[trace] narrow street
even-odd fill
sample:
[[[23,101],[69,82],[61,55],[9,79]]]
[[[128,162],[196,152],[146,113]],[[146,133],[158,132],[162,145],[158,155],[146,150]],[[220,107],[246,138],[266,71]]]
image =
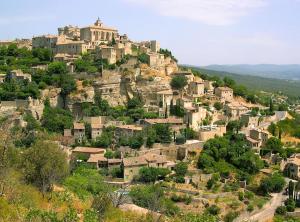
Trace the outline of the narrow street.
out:
[[[282,194],[284,193],[275,193],[277,194],[272,194],[272,198],[269,203],[266,204],[260,211],[252,213],[245,213],[241,214],[238,218],[233,221],[235,222],[255,222],[253,221],[263,222],[273,218],[276,208],[282,205],[282,202],[288,197]]]

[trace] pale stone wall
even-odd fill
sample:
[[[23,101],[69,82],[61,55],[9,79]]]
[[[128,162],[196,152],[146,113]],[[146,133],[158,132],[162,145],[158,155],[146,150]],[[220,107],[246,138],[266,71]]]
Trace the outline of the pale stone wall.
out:
[[[205,131],[207,130],[201,130],[199,133],[199,140],[202,141],[206,141],[213,138],[217,136],[221,137],[222,136],[226,133],[226,127],[224,126],[220,126],[216,127],[216,129],[209,130]]]

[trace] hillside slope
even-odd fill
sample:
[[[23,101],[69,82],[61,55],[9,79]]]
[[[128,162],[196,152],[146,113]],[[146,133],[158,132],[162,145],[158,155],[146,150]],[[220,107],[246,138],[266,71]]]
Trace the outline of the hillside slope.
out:
[[[201,68],[218,71],[223,71],[233,73],[237,73],[243,75],[249,75],[258,76],[266,78],[284,79],[289,80],[300,80],[300,65],[294,64],[296,65],[279,65],[267,64],[251,65],[242,64],[238,65],[211,65],[203,67]]]
[[[196,69],[203,73],[214,76],[217,76],[222,78],[226,76],[230,77],[236,81],[238,83],[244,85],[250,89],[261,91],[280,92],[292,97],[300,97],[300,81],[284,80],[275,79],[259,77],[258,76],[242,75],[227,72],[223,72],[205,69],[201,68],[193,67],[191,68]]]

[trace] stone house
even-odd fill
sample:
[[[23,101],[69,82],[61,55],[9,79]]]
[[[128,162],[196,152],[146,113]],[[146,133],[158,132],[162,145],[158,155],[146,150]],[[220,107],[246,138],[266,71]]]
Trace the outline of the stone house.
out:
[[[204,95],[205,90],[205,86],[203,81],[201,80],[196,80],[192,82],[189,85],[189,93],[192,95]]]
[[[117,61],[117,51],[114,47],[106,46],[98,46],[96,52],[98,57],[102,59],[106,59],[109,65],[110,64],[115,64]]]
[[[254,140],[259,141],[259,146],[257,147],[261,147],[265,145],[268,140],[271,136],[271,134],[267,131],[256,128],[254,129],[252,129],[251,128],[249,137]]]
[[[43,35],[41,36],[37,36],[32,38],[32,48],[45,48],[49,49],[53,52],[55,52],[57,42],[60,42],[65,40],[65,36],[49,35]]]
[[[216,126],[213,125],[209,126],[204,126],[200,127],[199,134],[199,140],[204,142],[210,139],[212,139],[216,137],[216,136],[221,137],[226,133],[226,126]]]
[[[143,167],[165,168],[167,168],[168,164],[168,162],[165,156],[161,155],[153,154],[146,154],[142,156],[141,156],[125,158],[123,160],[124,176],[124,180],[127,182],[131,182],[134,178],[135,176],[139,175],[139,170]]]
[[[103,127],[104,125],[96,123],[92,123],[91,126],[91,137],[92,139],[96,139],[97,137],[101,136],[101,135],[103,131]]]
[[[141,126],[133,125],[119,125],[121,126],[117,126],[115,132],[115,136],[118,138],[122,137],[126,137],[128,138],[133,136],[138,133],[141,133],[143,129]]]
[[[105,168],[109,170],[112,170],[114,168],[120,168],[122,161],[122,159],[108,159],[102,154],[92,154],[86,162],[92,165],[96,167],[95,168],[99,169],[100,168]]]
[[[106,150],[101,148],[85,147],[77,147],[72,150],[72,156],[75,158],[79,156],[79,154],[82,158],[83,156],[87,159],[89,159],[92,157],[90,156],[96,155],[100,155],[104,156],[104,155],[106,151]]]
[[[214,90],[213,81],[205,80],[204,81],[204,85],[205,89],[207,92],[208,93],[212,93]]]
[[[198,130],[200,125],[204,119],[205,119],[207,114],[207,110],[202,107],[185,107],[184,123],[189,124],[189,126],[195,130]]]
[[[252,116],[251,113],[244,113],[246,114],[242,114],[241,117],[241,121],[245,127],[248,127],[253,128],[258,126],[259,124],[259,118],[261,117],[257,116]]]
[[[85,127],[84,123],[80,123],[74,122],[73,125],[73,134],[75,139],[76,139],[80,144],[85,136]]]
[[[21,80],[28,80],[30,83],[32,80],[31,75],[26,73],[22,73],[24,72],[21,70],[13,70],[8,74],[8,78],[12,79]]]
[[[173,91],[171,90],[163,90],[165,91],[161,91],[157,92],[157,105],[161,108],[165,108],[167,106],[169,108],[171,104],[171,102],[173,98]]]
[[[171,117],[167,118],[151,119],[146,119],[140,120],[141,125],[145,126],[143,127],[152,126],[158,124],[165,124],[169,125],[172,131],[179,132],[181,128],[182,130],[184,127],[183,120],[182,118],[178,118]]]
[[[219,97],[221,100],[226,101],[231,101],[233,98],[233,90],[231,88],[227,87],[219,87],[215,89],[215,95]]]
[[[237,103],[228,103],[230,104],[225,104],[224,109],[226,115],[230,117],[231,120],[236,120],[240,119],[241,116],[249,112],[249,109],[241,104]]]
[[[70,39],[76,40],[74,39],[80,39],[80,28],[79,28],[76,26],[69,25],[64,27],[59,27],[58,30],[58,34],[59,36],[63,35]]]
[[[173,73],[172,72],[172,76],[185,76],[187,79],[188,84],[190,84],[193,80],[194,82],[195,77],[193,73],[190,71],[177,71]]]
[[[80,41],[66,40],[67,41],[58,42],[56,45],[56,47],[55,52],[59,54],[76,55],[80,55],[85,53],[92,48],[91,47],[91,46],[85,42],[84,41]]]
[[[289,178],[293,179],[298,180],[300,179],[300,154],[295,154],[288,158],[285,164],[284,169],[287,174]]]

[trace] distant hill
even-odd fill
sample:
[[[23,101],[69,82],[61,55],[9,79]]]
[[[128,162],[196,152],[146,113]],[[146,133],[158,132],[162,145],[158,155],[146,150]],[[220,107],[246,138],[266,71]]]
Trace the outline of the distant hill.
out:
[[[256,76],[246,75],[241,75],[233,73],[227,72],[223,72],[211,70],[200,68],[189,66],[192,68],[199,70],[201,73],[206,74],[213,76],[220,76],[218,77],[223,78],[226,76],[230,77],[236,81],[239,84],[245,85],[248,88],[253,90],[271,92],[281,92],[285,94],[286,95],[293,97],[300,97],[300,81],[288,80],[282,80],[278,79],[266,78]]]
[[[212,65],[206,66],[201,68],[218,71],[222,71],[226,72],[235,73],[243,75],[250,75],[263,77],[268,78],[284,79],[291,80],[300,80],[300,65],[278,65],[268,64],[250,65],[246,65],[243,64],[239,65]]]

